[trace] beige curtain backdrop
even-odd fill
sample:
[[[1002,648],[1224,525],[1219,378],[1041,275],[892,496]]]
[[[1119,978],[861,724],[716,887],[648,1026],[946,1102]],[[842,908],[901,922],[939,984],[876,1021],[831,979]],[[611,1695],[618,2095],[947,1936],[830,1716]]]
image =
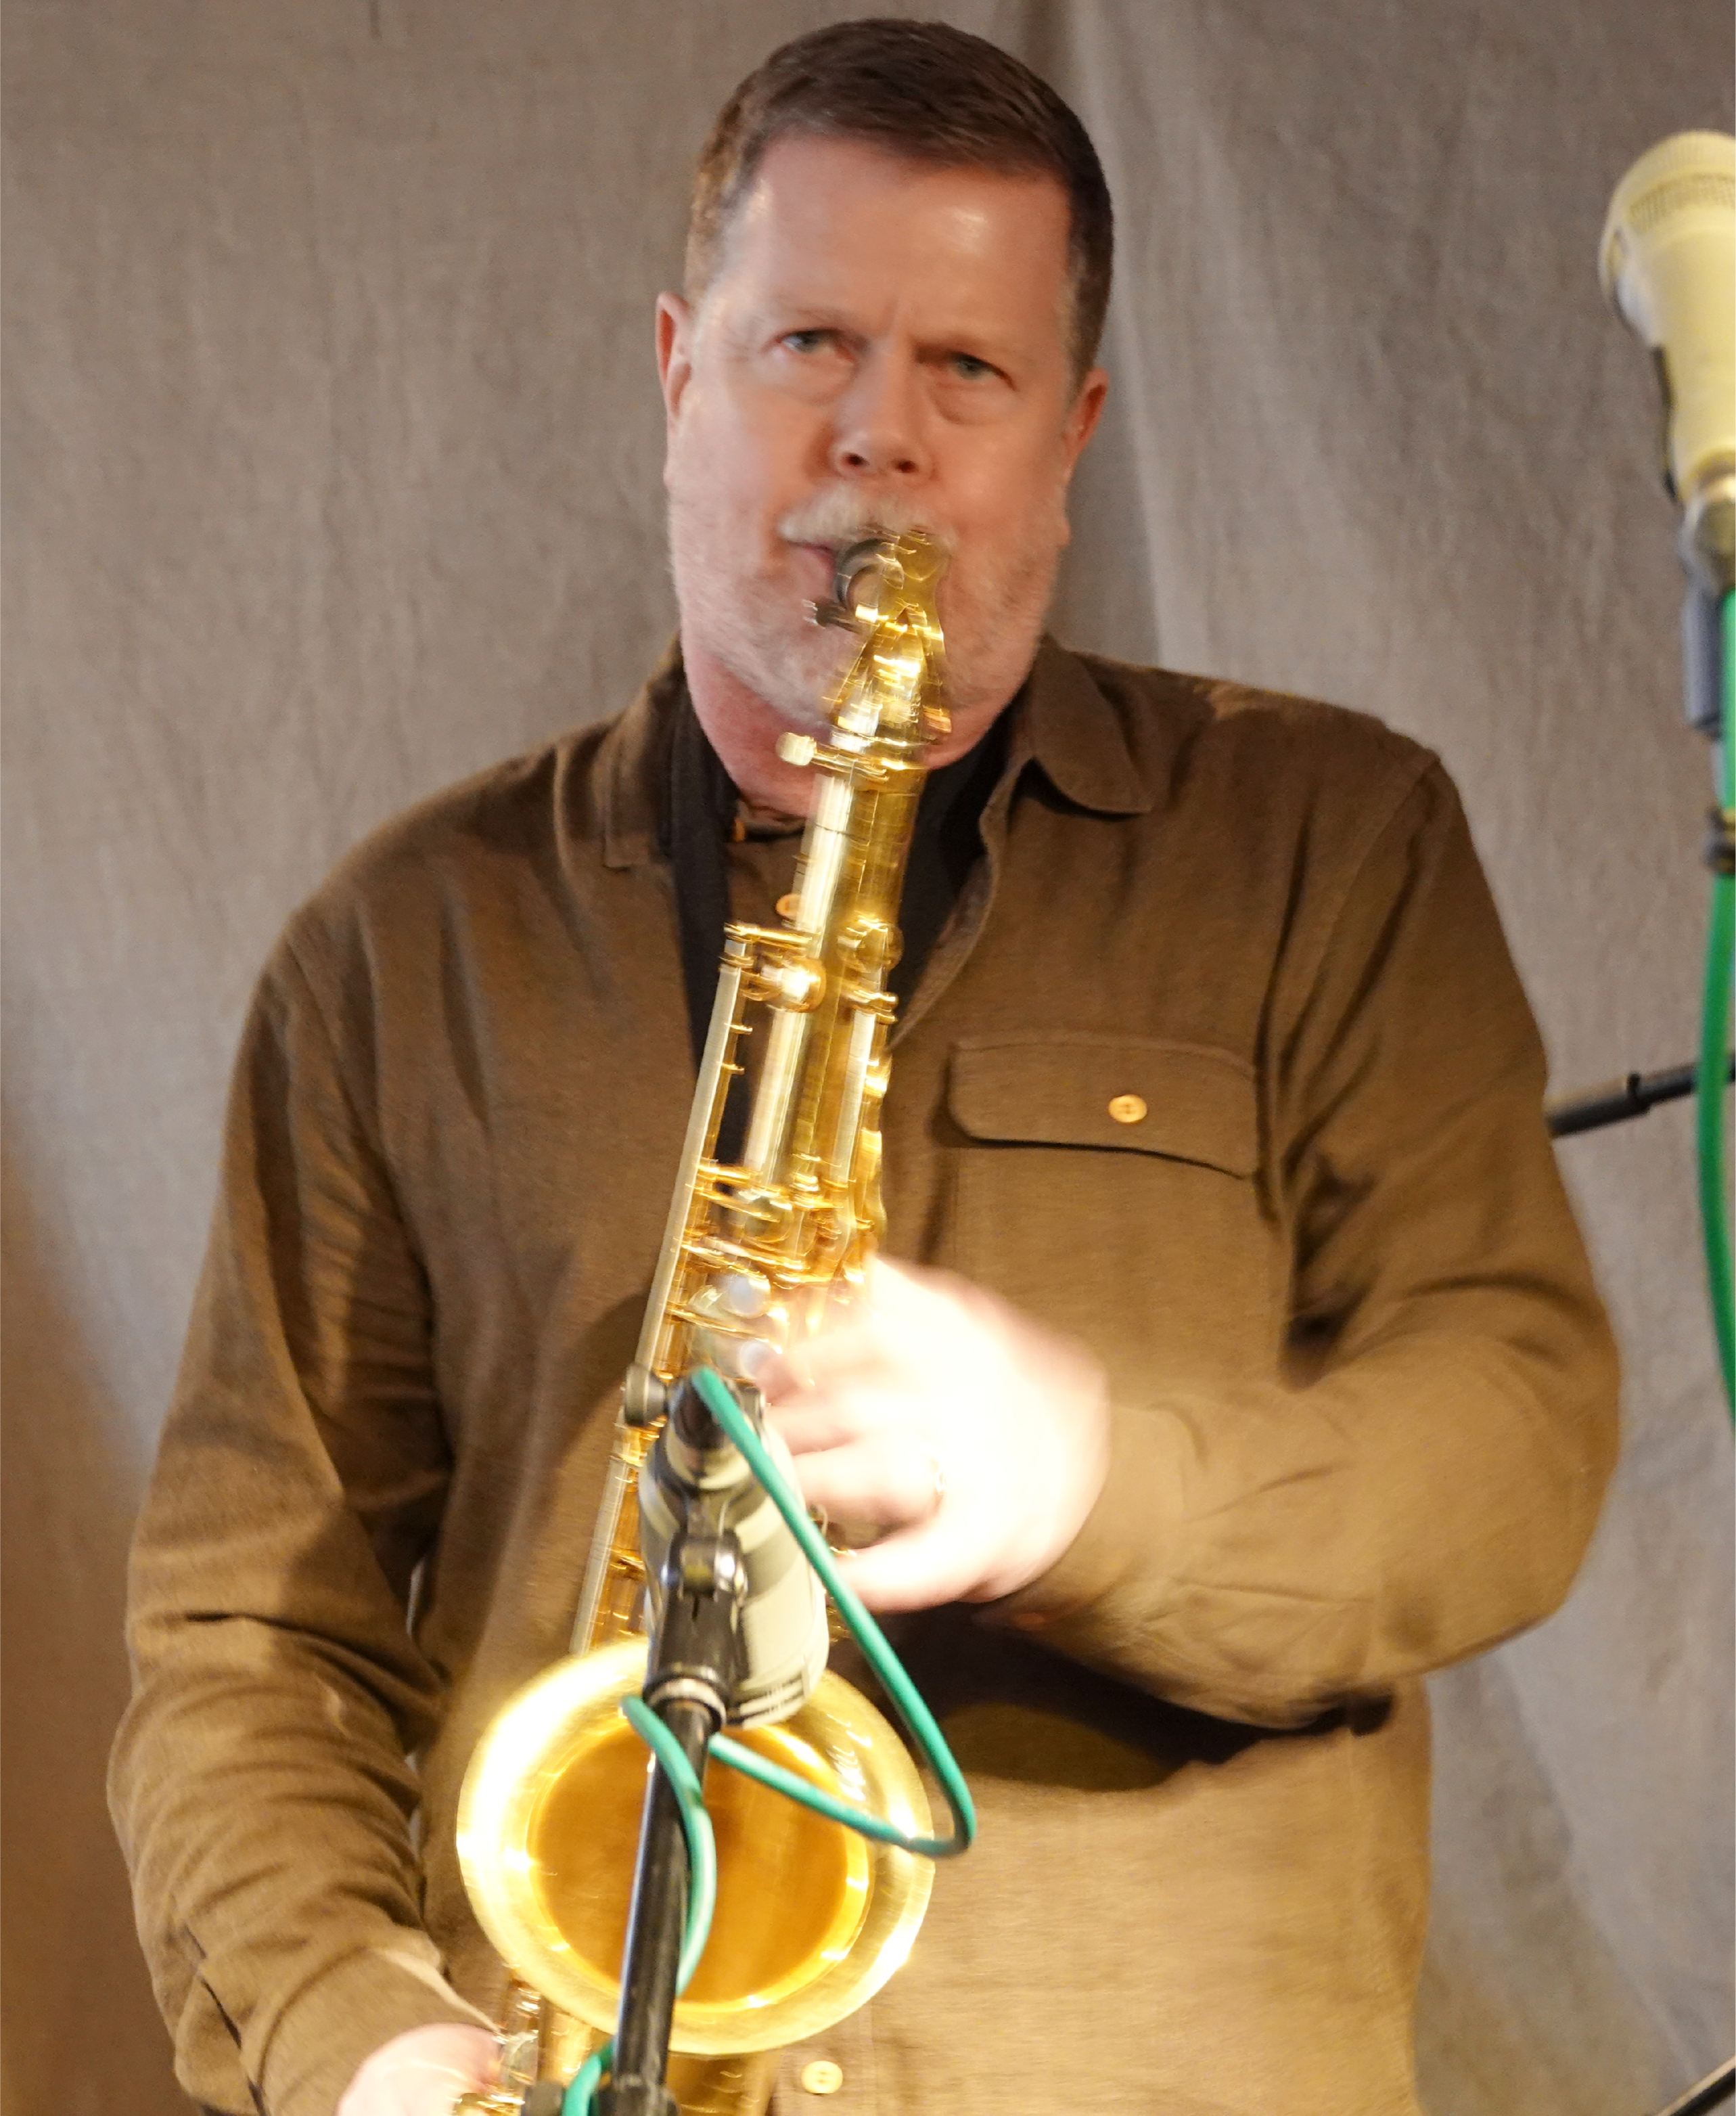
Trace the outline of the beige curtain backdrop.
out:
[[[7,637],[6,2116],[155,2116],[177,2108],[99,1790],[126,1676],[118,1634],[125,1539],[170,1382],[209,1208],[228,1053],[255,965],[289,908],[378,819],[457,775],[622,706],[669,629],[650,306],[676,275],[690,161],[722,95],[777,40],[852,10],[800,1],[13,0],[7,26]],[[1367,707],[1439,748],[1458,777],[1550,1047],[1558,1088],[1685,1058],[1695,1040],[1706,757],[1679,719],[1672,515],[1658,488],[1650,370],[1596,292],[1595,242],[1613,182],[1658,136],[1730,122],[1730,33],[1716,0],[1113,0],[939,12],[1026,55],[1077,103],[1104,151],[1121,219],[1108,421],[1082,476],[1059,629],[1068,640]],[[1536,1635],[1438,1681],[1437,1906],[1421,2028],[1425,2088],[1435,2116],[1645,2116],[1728,2052],[1730,1472],[1697,1263],[1687,1109],[1560,1148],[1627,1350],[1627,1447],[1610,1512],[1570,1607]]]

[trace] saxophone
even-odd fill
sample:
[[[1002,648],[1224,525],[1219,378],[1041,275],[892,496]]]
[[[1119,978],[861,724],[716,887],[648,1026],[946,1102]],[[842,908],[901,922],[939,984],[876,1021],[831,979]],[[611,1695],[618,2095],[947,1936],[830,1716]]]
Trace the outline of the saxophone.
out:
[[[856,633],[858,650],[832,698],[828,736],[784,735],[779,754],[819,775],[790,914],[774,927],[731,924],[666,1231],[622,1401],[569,1656],[543,1673],[503,1707],[478,1745],[460,1798],[460,1861],[478,1920],[513,1976],[498,2091],[460,2104],[482,2116],[517,2112],[537,2082],[564,2080],[614,2026],[646,1755],[618,1709],[645,1679],[646,1580],[640,1546],[639,1483],[672,1386],[702,1359],[749,1379],[756,1359],[809,1327],[830,1294],[857,1284],[881,1237],[879,1106],[887,1087],[899,894],[930,740],[944,730],[943,642],[934,600],[943,556],[929,538],[912,533],[865,540],[839,555],[832,599],[813,614]],[[719,1847],[719,1882],[710,1942],[674,2017],[668,2082],[685,2116],[745,2116],[765,2106],[782,2045],[820,2032],[866,2002],[907,1958],[927,1903],[931,1869],[907,1852],[861,1838],[734,1772],[713,1767],[705,1785]],[[878,1809],[912,1835],[929,1831],[928,1801],[903,1744],[877,1709],[829,1672],[795,1710],[800,1683],[744,1709],[738,1737],[811,1782]],[[725,1100],[749,1034],[765,1037],[739,1166],[715,1158]]]

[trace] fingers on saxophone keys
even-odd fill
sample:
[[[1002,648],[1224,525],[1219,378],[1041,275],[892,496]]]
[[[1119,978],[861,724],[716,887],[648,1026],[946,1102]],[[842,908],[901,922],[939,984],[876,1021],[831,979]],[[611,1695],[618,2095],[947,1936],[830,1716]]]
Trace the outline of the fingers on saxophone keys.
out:
[[[930,1521],[944,1501],[944,1479],[934,1451],[917,1438],[881,1433],[794,1457],[804,1502],[823,1510],[831,1522],[876,1531],[898,1530]]]
[[[908,1439],[913,1428],[907,1401],[901,1391],[861,1379],[804,1392],[768,1403],[768,1418],[796,1456],[878,1437],[890,1442]]]
[[[811,1401],[798,1399],[796,1405],[773,1405],[768,1408],[768,1419],[796,1458],[844,1446],[864,1436],[867,1428],[863,1421],[852,1414],[848,1407],[821,1399]]]
[[[851,1586],[867,1607],[884,1614],[916,1610],[971,1596],[976,1576],[960,1550],[958,1540],[944,1520],[930,1520],[844,1554],[840,1562]]]
[[[774,1402],[852,1383],[884,1383],[897,1377],[900,1368],[875,1319],[860,1317],[834,1326],[809,1337],[797,1337],[773,1359],[759,1378],[768,1400]]]

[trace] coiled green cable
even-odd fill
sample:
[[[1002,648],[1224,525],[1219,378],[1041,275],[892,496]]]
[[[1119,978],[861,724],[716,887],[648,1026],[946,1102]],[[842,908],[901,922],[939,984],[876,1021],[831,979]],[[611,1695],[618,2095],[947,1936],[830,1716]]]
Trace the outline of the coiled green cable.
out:
[[[691,1377],[709,1409],[772,1499],[943,1787],[953,1817],[952,1833],[941,1838],[909,1835],[884,1818],[837,1798],[724,1735],[714,1736],[709,1752],[728,1765],[864,1836],[936,1860],[964,1852],[974,1840],[977,1822],[969,1789],[938,1725],[878,1625],[844,1579],[797,1493],[790,1488],[729,1387],[712,1368],[700,1368]],[[716,1874],[714,1842],[700,1781],[673,1736],[639,1696],[624,1699],[622,1711],[652,1749],[675,1791],[688,1852],[691,1878],[687,1925],[677,1982],[677,1994],[684,1990],[704,1950],[714,1907]],[[568,2086],[563,2100],[563,2116],[590,2116],[595,2093],[613,2060],[613,2039],[591,2054]]]
[[[1700,1050],[1696,1080],[1698,1178],[1708,1286],[1724,1389],[1733,1417],[1736,1417],[1736,1288],[1733,1288],[1732,1256],[1725,1154],[1725,1109],[1732,991],[1732,955],[1736,945],[1736,881],[1730,875],[1715,872],[1711,886]],[[1736,807],[1736,596],[1727,591],[1720,598],[1720,692],[1722,712],[1719,798],[1726,819]]]
[[[834,1798],[723,1735],[714,1738],[710,1752],[735,1768],[861,1833],[934,1859],[955,1856],[969,1848],[976,1831],[975,1809],[968,1788],[935,1721],[875,1622],[846,1581],[799,1497],[785,1482],[754,1427],[723,1379],[712,1368],[701,1367],[691,1377],[703,1400],[774,1502],[941,1785],[953,1814],[953,1834],[943,1838],[908,1837],[880,1818]]]

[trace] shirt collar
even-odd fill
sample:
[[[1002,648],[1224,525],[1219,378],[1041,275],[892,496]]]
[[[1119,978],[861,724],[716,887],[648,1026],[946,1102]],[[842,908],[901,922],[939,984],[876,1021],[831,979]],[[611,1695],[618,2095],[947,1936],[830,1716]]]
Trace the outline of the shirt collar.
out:
[[[664,857],[659,840],[669,750],[676,716],[686,704],[687,689],[677,640],[673,639],[636,699],[604,736],[599,754],[604,864],[613,869],[648,865]]]
[[[1079,807],[1114,816],[1149,812],[1155,798],[1128,748],[1119,714],[1086,662],[1045,634],[1031,669],[1024,695],[1022,741],[1015,741],[1013,755],[1026,755],[1038,764],[1058,792]]]
[[[1059,793],[1077,806],[1105,814],[1127,815],[1149,812],[1155,798],[1128,747],[1119,713],[1085,661],[1045,636],[1022,692],[1009,709],[1017,715],[1008,752],[1008,772],[1015,775],[1026,761],[1036,761]],[[609,730],[602,745],[604,861],[610,868],[645,865],[662,857],[659,839],[664,770],[674,716],[686,703],[687,692],[678,644],[673,641],[636,700]]]

